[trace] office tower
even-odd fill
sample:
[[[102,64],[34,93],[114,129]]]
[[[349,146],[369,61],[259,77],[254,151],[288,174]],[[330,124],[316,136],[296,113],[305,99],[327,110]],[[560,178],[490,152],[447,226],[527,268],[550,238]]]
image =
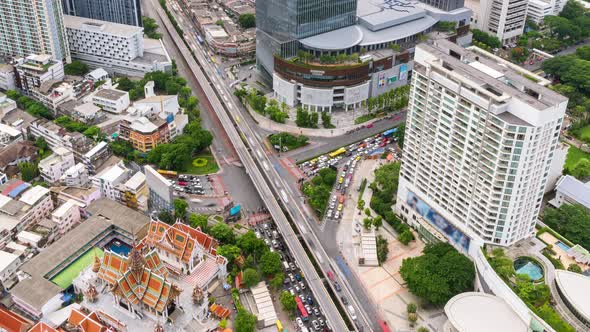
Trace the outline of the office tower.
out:
[[[548,81],[500,58],[476,48],[464,49],[446,40],[440,40],[431,44],[419,44],[416,48],[399,186],[396,207],[397,212],[423,235],[448,241],[467,251],[471,242],[508,246],[533,234],[554,152],[556,148],[568,100],[545,86]]]
[[[267,72],[272,74],[272,55],[276,53],[282,56],[294,56],[298,48],[298,39],[308,37],[355,24],[356,18],[357,0],[257,0],[256,4],[257,42],[257,56]]]
[[[523,34],[527,12],[528,0],[467,0],[464,5],[474,11],[472,22],[476,28],[496,36],[499,38],[503,45],[514,43],[518,40],[519,36]]]
[[[142,17],[141,13],[140,0],[63,0],[64,14],[106,21],[122,24],[138,26],[142,26]]]
[[[63,24],[63,16],[61,4],[61,0],[1,0],[0,5],[0,55],[9,56],[27,56],[31,54],[50,54],[54,60],[65,60],[69,62],[70,55]]]

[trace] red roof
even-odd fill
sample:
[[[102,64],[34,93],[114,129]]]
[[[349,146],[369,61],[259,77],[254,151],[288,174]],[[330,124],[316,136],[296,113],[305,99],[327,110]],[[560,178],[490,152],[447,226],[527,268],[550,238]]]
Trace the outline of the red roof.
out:
[[[198,228],[196,229],[181,223],[177,223],[171,226],[159,221],[151,221],[147,235],[143,241],[152,246],[157,246],[173,254],[184,262],[188,262],[197,243],[207,252],[216,257],[216,250],[218,243],[213,237],[203,232]]]
[[[86,313],[75,308],[73,308],[67,322],[77,327],[80,327],[82,331],[87,332],[102,332],[106,331],[106,327],[102,324],[99,318],[96,313],[92,312],[86,314]]]
[[[41,322],[39,322],[28,332],[59,332],[57,329],[53,328],[45,323]]]
[[[25,332],[28,328],[32,326],[32,322],[17,314],[5,308],[0,307],[0,330],[5,330],[8,332]]]

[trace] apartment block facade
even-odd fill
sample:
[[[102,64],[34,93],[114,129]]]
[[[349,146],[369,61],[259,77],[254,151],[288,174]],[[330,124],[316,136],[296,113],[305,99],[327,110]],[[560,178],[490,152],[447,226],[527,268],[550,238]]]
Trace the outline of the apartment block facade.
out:
[[[16,57],[27,56],[31,54],[50,54],[53,60],[70,62],[70,54],[63,21],[63,13],[61,0],[2,0],[0,4],[0,55]]]
[[[504,45],[516,43],[519,37],[523,34],[527,15],[528,0],[467,0],[464,5],[473,11],[472,24],[477,28],[483,31],[491,34],[497,36]]]
[[[421,44],[416,47],[414,73],[412,80],[396,209],[401,216],[421,233],[452,243],[465,251],[476,247],[471,243],[507,246],[533,235],[554,151],[558,144],[559,135],[568,99],[545,87],[549,82],[534,74],[477,48],[464,49],[446,40],[439,40],[432,45]],[[534,82],[525,77],[532,77],[538,82]]]

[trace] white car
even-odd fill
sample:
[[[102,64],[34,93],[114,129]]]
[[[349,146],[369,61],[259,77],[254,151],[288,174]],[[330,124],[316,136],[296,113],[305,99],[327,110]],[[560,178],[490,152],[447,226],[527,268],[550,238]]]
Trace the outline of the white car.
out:
[[[334,218],[337,219],[340,217],[340,212],[338,211],[336,211],[334,215]]]
[[[301,318],[299,317],[296,318],[296,323],[299,328],[303,328],[304,326],[304,324]]]

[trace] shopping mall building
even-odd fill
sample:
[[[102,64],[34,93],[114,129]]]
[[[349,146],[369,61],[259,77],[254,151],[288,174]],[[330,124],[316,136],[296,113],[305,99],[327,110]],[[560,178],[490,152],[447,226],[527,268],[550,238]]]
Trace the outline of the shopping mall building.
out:
[[[264,76],[272,80],[273,91],[276,98],[290,106],[300,106],[319,111],[346,110],[358,107],[366,100],[408,83],[413,69],[413,49],[416,44],[428,38],[448,38],[461,45],[470,44],[469,23],[471,11],[463,6],[463,0],[411,1],[387,0],[322,0],[318,1],[296,0],[258,0],[256,8],[257,24],[257,64]],[[437,32],[438,22],[455,22],[455,29],[451,32],[443,33]]]

